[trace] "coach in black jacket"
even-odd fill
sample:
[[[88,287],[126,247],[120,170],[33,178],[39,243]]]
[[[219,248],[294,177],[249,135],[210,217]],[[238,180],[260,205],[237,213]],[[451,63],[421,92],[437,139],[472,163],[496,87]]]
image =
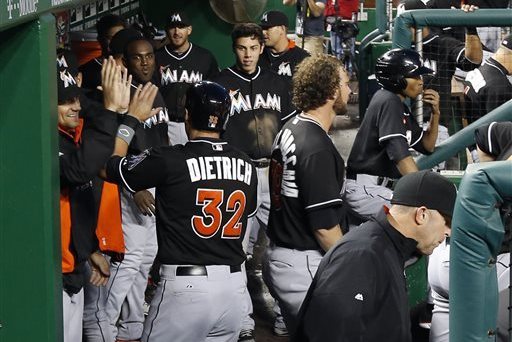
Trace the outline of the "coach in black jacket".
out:
[[[450,232],[450,224],[456,197],[456,187],[446,179],[433,171],[420,171],[403,176],[396,185],[391,208],[383,210],[377,218],[346,234],[324,257],[301,308],[299,316],[299,326],[292,339],[299,342],[316,341],[342,341],[377,342],[386,341],[407,342],[411,341],[410,322],[404,272],[404,262],[416,252],[429,256]]]

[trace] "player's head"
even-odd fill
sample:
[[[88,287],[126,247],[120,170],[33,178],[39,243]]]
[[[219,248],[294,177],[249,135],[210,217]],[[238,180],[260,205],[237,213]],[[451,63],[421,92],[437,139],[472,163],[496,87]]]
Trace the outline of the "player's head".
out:
[[[247,73],[253,73],[256,69],[260,54],[263,52],[264,44],[264,39],[262,30],[259,25],[252,23],[236,24],[231,34],[233,51],[234,51],[236,58],[236,64],[239,69]]]
[[[203,81],[193,85],[187,90],[185,107],[187,111],[187,127],[200,131],[216,132],[220,133],[224,131],[228,119],[231,101],[228,91],[220,85],[214,82],[207,81]]]
[[[112,38],[110,42],[109,47],[111,54],[118,64],[122,65],[122,58],[123,58],[126,45],[131,41],[144,37],[141,32],[133,28],[129,28],[118,31]]]
[[[456,186],[446,178],[433,171],[427,170],[407,174],[398,180],[393,193],[391,213],[396,220],[398,227],[394,226],[406,236],[417,241],[417,250],[423,254],[427,255],[431,254],[438,245],[444,241],[445,237],[450,235],[451,221],[453,214],[457,193]]]
[[[277,44],[281,43],[286,44],[288,43],[287,35],[288,19],[286,15],[282,12],[273,10],[265,12],[262,16],[259,24],[263,31],[264,38],[264,42],[267,47],[273,47]]]
[[[306,112],[324,106],[329,101],[333,101],[333,109],[338,114],[342,114],[346,113],[346,105],[351,91],[348,85],[349,79],[348,75],[342,66],[339,60],[332,56],[322,54],[318,54],[304,59],[297,67],[293,77],[293,104],[300,110]]]
[[[97,39],[101,46],[103,55],[106,56],[110,53],[109,48],[110,41],[115,34],[126,27],[126,23],[120,16],[112,14],[108,14],[100,18],[96,25],[97,35]]]
[[[409,49],[394,49],[385,53],[376,60],[375,74],[378,82],[383,88],[392,92],[413,98],[420,94],[423,90],[423,85],[422,76],[426,74],[434,74],[433,70],[423,66],[423,62],[420,56],[416,51]]]
[[[57,56],[57,75],[58,97],[58,123],[60,128],[67,131],[73,130],[80,124],[79,111],[81,110],[79,97],[80,95],[80,90],[76,78],[76,74],[78,73],[77,66],[75,63],[76,59],[73,59],[72,53],[60,51]]]
[[[192,26],[191,22],[184,12],[173,12],[167,17],[166,28],[166,33],[170,43],[172,49],[179,49],[185,46],[187,46],[188,42],[189,36],[192,32]]]
[[[140,37],[132,40],[127,43],[124,50],[124,62],[130,74],[132,74],[135,81],[141,83],[145,83],[151,81],[155,68],[155,60],[153,46],[146,38]]]

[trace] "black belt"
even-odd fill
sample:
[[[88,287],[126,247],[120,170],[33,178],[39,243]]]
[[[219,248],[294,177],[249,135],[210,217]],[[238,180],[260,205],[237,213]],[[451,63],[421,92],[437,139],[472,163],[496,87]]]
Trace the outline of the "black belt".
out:
[[[268,160],[252,160],[253,163],[256,168],[264,168],[269,167],[270,163],[270,159],[266,159]]]
[[[203,265],[196,265],[192,266],[178,266],[176,269],[176,276],[206,276],[207,274],[207,267]],[[230,265],[230,273],[242,272],[241,271],[241,266],[239,265]]]

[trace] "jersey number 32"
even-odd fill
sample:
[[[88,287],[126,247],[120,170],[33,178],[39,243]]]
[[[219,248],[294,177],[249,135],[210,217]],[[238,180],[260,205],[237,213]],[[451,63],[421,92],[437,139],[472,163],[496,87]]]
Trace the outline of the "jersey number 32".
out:
[[[246,197],[243,191],[237,189],[227,196],[227,200],[224,204],[225,197],[224,190],[214,189],[198,189],[196,195],[196,204],[202,208],[202,216],[198,215],[194,215],[191,219],[191,223],[194,230],[197,235],[203,238],[211,238],[218,232],[221,227],[223,220],[223,215],[230,215],[230,217],[222,227],[221,237],[225,239],[239,239],[242,231],[242,224],[240,221],[244,212],[246,204]]]

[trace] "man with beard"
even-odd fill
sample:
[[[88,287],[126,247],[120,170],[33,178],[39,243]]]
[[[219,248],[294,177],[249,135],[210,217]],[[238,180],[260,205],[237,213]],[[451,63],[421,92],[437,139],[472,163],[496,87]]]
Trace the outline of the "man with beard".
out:
[[[158,71],[157,74],[159,86],[169,112],[169,137],[172,144],[185,144],[188,140],[185,130],[184,120],[185,116],[185,95],[187,90],[190,86],[203,80],[209,80],[219,72],[217,62],[214,56],[207,50],[190,42],[189,37],[192,32],[192,27],[191,22],[184,12],[174,12],[169,15],[167,22],[166,32],[169,44],[156,52],[156,58]]]
[[[342,236],[342,230],[339,223],[343,215],[343,210],[341,194],[344,181],[345,166],[342,158],[327,133],[331,127],[336,115],[345,113],[350,92],[348,75],[334,56],[318,55],[305,59],[298,67],[293,78],[293,103],[302,112],[286,123],[278,134],[273,145],[270,172],[271,206],[268,231],[271,242],[267,250],[263,271],[265,281],[272,295],[278,300],[288,331],[293,332],[297,325],[297,315],[322,257]]]

